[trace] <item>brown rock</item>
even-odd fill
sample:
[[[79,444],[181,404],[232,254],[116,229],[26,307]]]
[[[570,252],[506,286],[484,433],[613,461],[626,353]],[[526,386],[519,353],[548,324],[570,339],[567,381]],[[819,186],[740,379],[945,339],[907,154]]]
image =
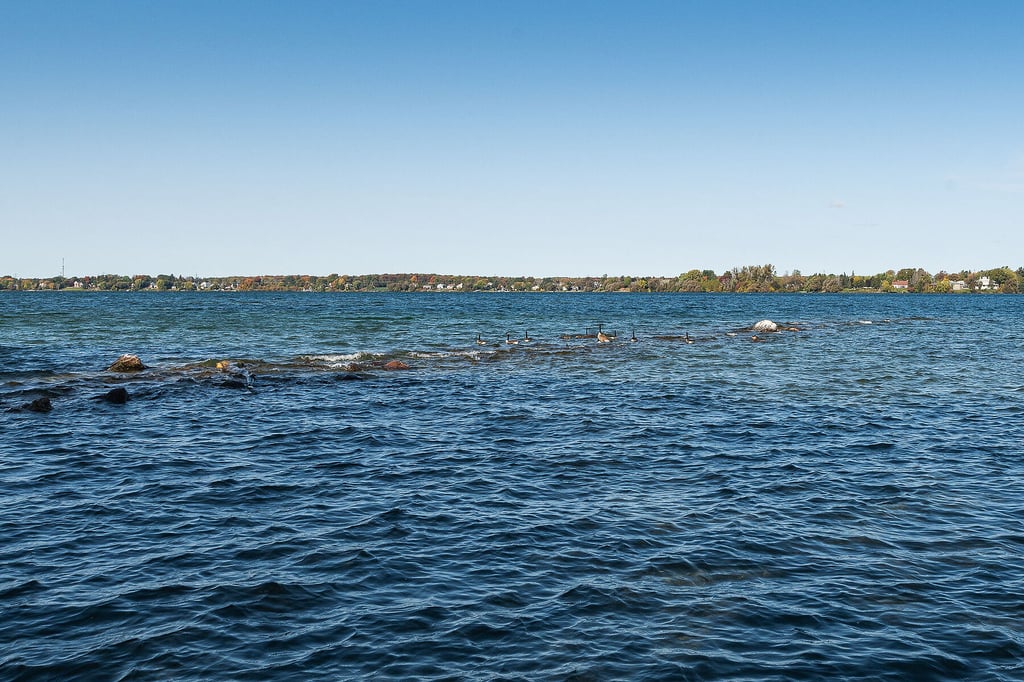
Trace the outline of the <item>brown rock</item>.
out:
[[[126,354],[119,357],[108,369],[108,371],[119,372],[136,372],[146,369],[146,367],[139,358],[138,356]]]
[[[388,370],[407,370],[411,368],[408,365],[401,361],[397,360],[393,360],[383,365],[383,369]]]

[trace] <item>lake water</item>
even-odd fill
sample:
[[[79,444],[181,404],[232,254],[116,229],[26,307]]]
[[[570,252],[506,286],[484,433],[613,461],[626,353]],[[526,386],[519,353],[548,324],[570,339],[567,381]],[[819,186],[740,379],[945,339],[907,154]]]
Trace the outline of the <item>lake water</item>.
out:
[[[0,679],[303,680],[313,679],[552,680],[1024,679],[1024,297],[879,295],[77,294],[64,292],[0,295]],[[127,376],[104,371],[122,353],[136,353],[150,368]],[[765,317],[800,330],[751,337],[748,326]],[[131,398],[119,406],[95,398],[120,385]],[[17,409],[42,396],[52,401],[48,414]],[[618,336],[609,344],[590,338],[599,327]],[[385,370],[396,359],[410,369]]]

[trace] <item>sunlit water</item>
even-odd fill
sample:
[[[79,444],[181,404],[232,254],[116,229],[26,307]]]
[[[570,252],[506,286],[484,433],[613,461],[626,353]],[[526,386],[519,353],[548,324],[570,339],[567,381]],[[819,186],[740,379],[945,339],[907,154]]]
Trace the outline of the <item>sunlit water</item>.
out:
[[[491,679],[959,679],[1024,679],[1024,296],[563,295],[35,294],[0,295],[0,678],[148,680]],[[104,371],[122,353],[137,353],[150,369],[128,376]],[[764,317],[797,329],[752,339],[746,328]],[[94,399],[119,385],[131,398],[122,406]],[[44,395],[54,406],[48,414],[17,409]],[[594,335],[599,325],[618,339],[561,338]],[[237,363],[230,373],[216,369],[219,359]],[[384,370],[395,359],[410,369]]]

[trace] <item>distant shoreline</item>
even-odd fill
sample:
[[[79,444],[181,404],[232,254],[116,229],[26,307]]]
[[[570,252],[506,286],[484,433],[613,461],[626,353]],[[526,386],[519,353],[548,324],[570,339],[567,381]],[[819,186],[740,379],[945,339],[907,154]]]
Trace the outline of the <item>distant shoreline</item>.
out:
[[[939,294],[980,293],[1020,293],[1024,287],[1024,266],[1013,270],[1006,266],[989,270],[929,273],[921,268],[907,268],[869,275],[818,273],[806,276],[797,271],[780,275],[769,265],[739,267],[720,274],[710,270],[691,270],[676,277],[635,276],[565,277],[487,277],[471,275],[443,275],[424,273],[313,276],[309,275],[276,275],[209,277],[164,275],[121,275],[111,274],[76,277],[27,278],[0,275],[0,291],[165,292],[250,292],[366,293],[387,292],[420,293],[821,293],[929,293]]]

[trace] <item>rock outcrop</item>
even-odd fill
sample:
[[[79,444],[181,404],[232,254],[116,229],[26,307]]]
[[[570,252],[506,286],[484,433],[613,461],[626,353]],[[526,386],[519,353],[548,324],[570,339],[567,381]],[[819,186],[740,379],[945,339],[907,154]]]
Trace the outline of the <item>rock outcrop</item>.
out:
[[[393,360],[383,365],[383,369],[388,370],[407,370],[411,368],[405,363],[401,361],[397,360]]]
[[[760,332],[776,332],[779,328],[777,324],[771,320],[765,319],[756,323],[751,327],[751,331]]]
[[[227,377],[217,383],[223,386],[245,388],[251,389],[254,382],[254,375],[250,372],[248,367],[245,362],[239,361],[223,360],[216,363],[216,368]]]
[[[52,411],[53,407],[49,397],[41,397],[17,407],[14,407],[7,410],[9,412],[28,411],[30,412],[45,413]]]
[[[112,365],[107,368],[108,371],[117,372],[138,372],[147,368],[142,362],[139,357],[135,355],[126,354],[119,357]]]
[[[114,404],[124,404],[128,401],[129,397],[128,391],[124,387],[119,387],[109,391],[105,394],[96,397],[97,400],[100,400]]]

